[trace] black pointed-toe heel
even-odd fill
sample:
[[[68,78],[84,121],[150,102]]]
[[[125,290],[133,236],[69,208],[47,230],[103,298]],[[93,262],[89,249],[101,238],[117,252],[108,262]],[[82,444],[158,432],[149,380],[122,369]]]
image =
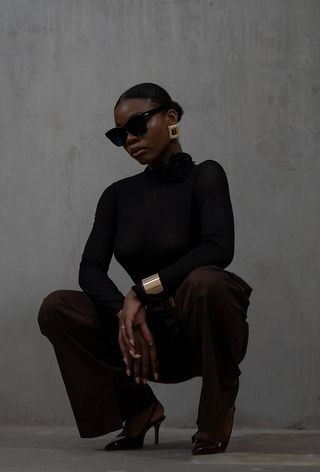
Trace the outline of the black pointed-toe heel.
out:
[[[214,438],[202,439],[197,438],[197,432],[192,438],[193,445],[192,454],[195,455],[199,455],[212,454],[223,453],[226,449],[228,445],[232,431],[234,415],[235,411],[235,406],[230,411],[225,421],[225,426],[226,432],[225,436],[218,439]]]
[[[165,414],[156,420],[150,421],[155,411],[157,403],[155,404],[151,415],[149,419],[141,433],[137,436],[133,437],[126,435],[117,440],[114,441],[106,445],[104,449],[107,451],[128,450],[133,449],[139,449],[143,447],[144,441],[145,436],[149,429],[154,427],[155,435],[154,444],[157,445],[159,444],[159,430],[161,425],[165,418]]]

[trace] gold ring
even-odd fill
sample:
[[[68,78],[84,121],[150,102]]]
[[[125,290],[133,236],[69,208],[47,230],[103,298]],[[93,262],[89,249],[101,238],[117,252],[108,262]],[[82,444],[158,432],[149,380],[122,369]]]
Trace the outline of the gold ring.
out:
[[[126,325],[122,324],[124,325],[121,325],[121,329],[126,329]]]
[[[134,353],[133,358],[138,359],[139,359],[143,356],[140,354],[135,354]]]

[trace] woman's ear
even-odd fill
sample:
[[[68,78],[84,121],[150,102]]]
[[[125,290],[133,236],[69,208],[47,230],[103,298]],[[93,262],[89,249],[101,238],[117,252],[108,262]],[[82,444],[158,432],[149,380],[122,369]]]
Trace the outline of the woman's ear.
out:
[[[178,115],[177,111],[173,109],[169,109],[167,113],[168,125],[173,125],[177,123],[178,123]]]

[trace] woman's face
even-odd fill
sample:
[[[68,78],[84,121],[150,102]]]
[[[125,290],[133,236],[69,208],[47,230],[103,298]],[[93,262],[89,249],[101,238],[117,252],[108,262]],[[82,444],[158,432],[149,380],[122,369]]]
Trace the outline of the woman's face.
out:
[[[168,126],[177,123],[178,119],[177,114],[175,110],[163,110],[151,116],[147,121],[147,132],[142,136],[138,137],[128,133],[127,139],[124,148],[132,157],[142,164],[154,163],[163,158],[170,157],[171,153],[172,142],[169,137]],[[124,126],[128,120],[136,115],[143,113],[159,106],[150,100],[132,98],[120,102],[115,110],[115,120],[116,126]]]

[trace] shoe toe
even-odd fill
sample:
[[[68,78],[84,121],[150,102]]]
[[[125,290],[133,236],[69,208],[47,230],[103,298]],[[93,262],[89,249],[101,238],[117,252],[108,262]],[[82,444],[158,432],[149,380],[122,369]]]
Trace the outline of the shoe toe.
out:
[[[192,452],[193,455],[199,455],[214,454],[221,453],[225,451],[227,445],[225,441],[215,440],[196,440],[193,447]]]

